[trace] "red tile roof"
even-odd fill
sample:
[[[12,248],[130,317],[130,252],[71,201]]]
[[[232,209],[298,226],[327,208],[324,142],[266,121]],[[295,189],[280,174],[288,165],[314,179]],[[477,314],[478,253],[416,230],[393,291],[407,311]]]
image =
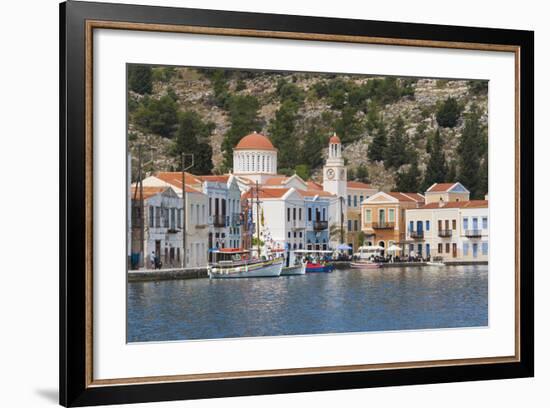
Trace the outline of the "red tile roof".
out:
[[[280,198],[290,190],[289,188],[269,188],[259,187],[259,198],[261,199]],[[241,195],[243,199],[253,199],[257,198],[256,192],[256,188],[252,188]]]
[[[374,188],[369,184],[365,183],[356,181],[348,181],[347,183],[347,187],[353,189],[369,189]]]
[[[385,194],[387,194],[399,200],[399,201],[408,202],[424,202],[424,197],[419,194],[415,193],[390,192],[389,192]]]
[[[165,182],[170,184],[176,187],[181,188],[182,182],[181,172],[158,172],[153,175]],[[185,178],[186,184],[202,184],[201,180],[191,173],[185,172]]]
[[[306,182],[310,190],[323,190],[323,186],[320,184],[314,181],[310,181],[312,180]]]
[[[439,202],[430,203],[418,208],[420,209],[426,209],[449,208],[488,208],[488,200],[471,200],[469,201],[463,201],[445,202],[440,206]]]
[[[234,150],[270,150],[274,151],[276,150],[271,141],[265,136],[259,133],[254,132],[242,138],[235,147]]]
[[[453,183],[436,183],[430,187],[427,191],[428,192],[446,192],[452,188],[456,183],[457,182]]]
[[[341,140],[340,139],[337,135],[338,134],[334,133],[333,136],[330,137],[329,142],[331,144],[341,144]]]
[[[196,178],[201,180],[204,181],[227,183],[230,177],[231,176],[227,174],[225,175],[210,175],[196,176]]]
[[[285,176],[275,176],[270,178],[263,184],[268,185],[281,185],[285,183],[291,177]]]
[[[143,189],[143,199],[145,200],[157,194],[162,193],[170,188],[170,187],[163,186],[155,187],[148,186],[144,186]],[[136,185],[132,185],[131,190],[131,199],[139,199],[140,192]]]

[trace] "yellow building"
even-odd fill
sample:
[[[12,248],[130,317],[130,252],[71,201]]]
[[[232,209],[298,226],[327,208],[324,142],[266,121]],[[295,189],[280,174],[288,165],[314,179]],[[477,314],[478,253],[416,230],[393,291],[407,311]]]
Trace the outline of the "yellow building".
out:
[[[424,196],[418,193],[384,192],[378,192],[361,203],[361,228],[365,235],[365,245],[377,245],[384,248],[387,248],[394,244],[399,245],[404,248],[406,236],[406,210],[421,207],[424,203]]]
[[[368,184],[355,181],[347,181],[347,200],[346,213],[347,217],[346,242],[351,248],[350,253],[354,253],[361,244],[360,239],[360,234],[362,229],[361,224],[361,206],[362,202],[377,193],[379,190]]]

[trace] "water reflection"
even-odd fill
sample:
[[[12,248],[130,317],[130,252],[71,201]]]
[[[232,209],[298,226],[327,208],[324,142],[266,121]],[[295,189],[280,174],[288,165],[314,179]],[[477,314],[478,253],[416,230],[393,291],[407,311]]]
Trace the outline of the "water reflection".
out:
[[[455,266],[457,267],[387,268],[372,270],[337,270],[328,274],[312,274],[268,279],[184,280],[153,282],[136,282],[128,284],[128,341],[133,342],[308,334],[484,326],[488,324],[488,300],[487,266]]]

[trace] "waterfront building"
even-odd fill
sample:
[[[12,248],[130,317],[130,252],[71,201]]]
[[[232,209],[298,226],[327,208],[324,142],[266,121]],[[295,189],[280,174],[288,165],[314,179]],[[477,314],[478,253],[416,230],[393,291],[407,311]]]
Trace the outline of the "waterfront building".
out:
[[[329,228],[339,231],[331,236],[331,247],[336,248],[340,243],[344,243],[346,238],[345,233],[345,229],[347,225],[347,208],[346,204],[347,190],[347,172],[342,152],[342,147],[340,138],[334,133],[329,140],[329,144],[328,157],[323,168],[323,190],[334,195],[330,202],[329,217],[331,221]]]
[[[417,208],[424,204],[424,196],[417,193],[385,192],[378,192],[363,201],[361,205],[361,227],[365,237],[365,245],[377,245],[383,248],[387,248],[394,244],[399,245],[404,250],[406,236],[405,215],[405,210],[410,209]]]
[[[348,253],[352,254],[361,246],[362,242],[360,242],[360,233],[362,232],[361,221],[361,203],[366,199],[377,193],[378,189],[374,188],[370,184],[354,181],[347,181],[347,196],[346,200],[347,216],[346,242],[351,248]]]
[[[330,234],[329,225],[331,221],[330,216],[330,204],[334,199],[334,195],[325,191],[313,190],[301,190],[299,192],[304,201],[305,225],[305,249],[312,250],[326,250],[330,249]],[[297,249],[293,245],[292,249]]]
[[[277,175],[277,150],[266,136],[255,132],[243,137],[233,149],[233,174],[244,177],[260,184],[264,183],[270,178]]]
[[[470,196],[470,192],[459,182],[453,183],[434,183],[425,193],[425,200],[426,204],[437,202],[447,202],[468,201]]]
[[[133,185],[131,190],[132,194],[132,215],[131,242],[132,254],[140,254],[142,238],[145,258],[144,263],[145,268],[154,268],[149,256],[153,253],[160,258],[163,268],[182,267],[183,245],[182,235],[183,223],[183,205],[182,200],[171,186],[163,186],[143,187],[143,214],[138,210],[142,207],[139,202],[140,193],[139,188]],[[187,266],[206,266],[206,235],[199,226],[205,224],[205,218],[200,210],[206,206],[206,197],[202,192],[186,186],[186,198],[188,202],[188,208],[194,209],[192,213],[187,214],[188,233],[186,237],[186,250]],[[137,268],[138,262],[132,260],[132,267]]]
[[[425,258],[437,256],[448,262],[455,261],[488,261],[488,241],[489,232],[488,221],[488,201],[480,200],[456,201],[456,197],[454,201],[447,202],[442,200],[438,202],[431,202],[417,209],[406,210],[408,247],[407,253],[414,253]]]

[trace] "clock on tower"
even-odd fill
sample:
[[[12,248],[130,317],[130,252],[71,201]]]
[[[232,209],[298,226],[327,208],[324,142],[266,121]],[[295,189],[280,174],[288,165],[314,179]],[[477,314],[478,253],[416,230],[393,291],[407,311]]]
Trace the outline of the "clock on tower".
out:
[[[345,164],[342,155],[342,148],[340,139],[335,133],[329,140],[329,149],[328,158],[325,164],[323,174],[323,189],[326,191],[336,195],[339,197],[345,197],[347,192],[346,191],[347,181]]]

